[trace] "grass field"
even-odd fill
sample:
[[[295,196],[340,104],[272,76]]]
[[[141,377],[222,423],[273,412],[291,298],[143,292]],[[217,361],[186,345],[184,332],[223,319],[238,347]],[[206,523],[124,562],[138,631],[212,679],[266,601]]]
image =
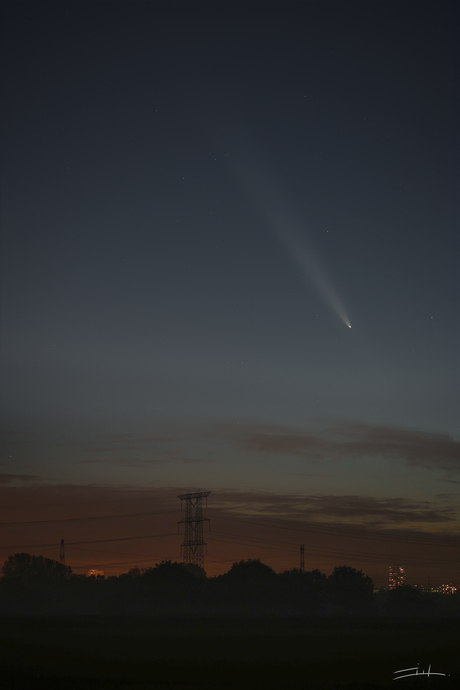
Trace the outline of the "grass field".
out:
[[[460,688],[460,619],[348,618],[337,619],[227,618],[210,616],[206,618],[111,618],[105,617],[0,618],[1,688],[62,689],[104,689],[191,688],[213,689],[224,688],[270,688],[301,690],[344,688],[386,688],[395,686],[394,671],[419,665],[419,671],[443,672],[449,676],[421,676],[400,679],[395,683],[397,688]]]

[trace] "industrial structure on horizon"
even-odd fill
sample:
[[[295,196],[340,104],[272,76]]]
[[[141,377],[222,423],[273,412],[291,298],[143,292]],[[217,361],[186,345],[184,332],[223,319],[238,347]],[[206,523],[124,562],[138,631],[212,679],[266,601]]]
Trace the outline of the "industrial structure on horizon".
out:
[[[202,498],[206,498],[206,508],[207,506],[207,497],[211,492],[199,492],[178,495],[181,501],[181,510],[182,508],[182,501],[186,500],[185,509],[185,518],[178,522],[178,530],[180,524],[184,523],[185,527],[184,540],[181,545],[181,549],[184,564],[194,564],[204,569],[204,552],[207,544],[203,539],[203,522],[206,521],[210,522],[208,518],[203,517],[202,510]]]
[[[183,501],[185,501],[185,517],[178,521],[178,534],[180,534],[180,525],[184,523],[184,539],[180,546],[183,565],[197,566],[204,570],[204,562],[207,545],[203,537],[203,524],[206,520],[210,524],[209,518],[203,516],[203,507],[202,500],[207,499],[211,491],[199,491],[177,495],[181,502],[181,511]],[[430,575],[427,576],[428,585],[414,584],[410,585],[420,591],[447,594],[460,594],[460,587],[450,582],[434,587],[430,585]],[[389,565],[389,580],[388,589],[392,590],[407,584],[405,567]],[[59,562],[65,566],[66,559],[64,538],[62,538],[59,547]],[[305,545],[300,544],[300,572],[305,573]],[[104,578],[104,571],[92,568],[86,572],[88,577]]]

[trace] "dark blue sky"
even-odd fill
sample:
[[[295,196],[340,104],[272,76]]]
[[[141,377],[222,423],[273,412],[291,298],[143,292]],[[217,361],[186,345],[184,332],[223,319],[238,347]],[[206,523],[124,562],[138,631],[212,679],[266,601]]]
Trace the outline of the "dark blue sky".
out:
[[[3,9],[3,43],[1,319],[2,412],[5,441],[0,469],[14,484],[30,476],[47,483],[192,487],[340,496],[427,501],[437,509],[441,492],[459,486],[459,408],[458,63],[455,59],[458,18],[455,2],[265,2],[8,2]],[[301,472],[319,474],[334,464],[324,484],[301,483]],[[450,527],[458,530],[458,492],[449,494]],[[119,441],[120,434],[130,434],[129,450]]]

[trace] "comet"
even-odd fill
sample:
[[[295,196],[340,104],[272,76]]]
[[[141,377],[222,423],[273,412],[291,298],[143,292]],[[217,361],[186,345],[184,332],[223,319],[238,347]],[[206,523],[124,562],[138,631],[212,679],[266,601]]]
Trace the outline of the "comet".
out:
[[[347,327],[351,328],[350,320],[337,291],[308,240],[305,225],[293,211],[292,204],[288,203],[280,190],[280,186],[269,172],[270,166],[259,156],[258,160],[251,152],[250,137],[236,134],[234,126],[228,127],[222,126],[217,139],[221,142],[227,164],[232,168],[233,173],[245,190],[252,203],[258,208],[272,232],[304,275],[320,294],[333,311]],[[230,155],[225,151],[232,151]]]
[[[289,204],[283,199],[277,186],[274,181],[267,173],[267,166],[259,166],[247,157],[247,151],[244,156],[236,158],[236,172],[252,200],[262,213],[272,231],[285,248],[293,261],[300,269],[304,275],[317,290],[344,324],[351,328],[350,320],[334,286],[308,240],[304,225],[295,215],[292,211]]]

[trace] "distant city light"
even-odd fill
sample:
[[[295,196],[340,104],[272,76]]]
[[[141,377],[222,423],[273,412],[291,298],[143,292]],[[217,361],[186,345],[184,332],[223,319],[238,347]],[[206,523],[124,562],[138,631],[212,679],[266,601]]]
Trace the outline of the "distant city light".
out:
[[[396,566],[389,566],[389,590],[393,589],[399,586],[404,586],[406,583],[406,573],[404,568],[399,566],[395,567]]]
[[[88,577],[95,576],[93,577],[97,577],[99,576],[104,577],[104,571],[94,569],[90,569],[88,572]]]

